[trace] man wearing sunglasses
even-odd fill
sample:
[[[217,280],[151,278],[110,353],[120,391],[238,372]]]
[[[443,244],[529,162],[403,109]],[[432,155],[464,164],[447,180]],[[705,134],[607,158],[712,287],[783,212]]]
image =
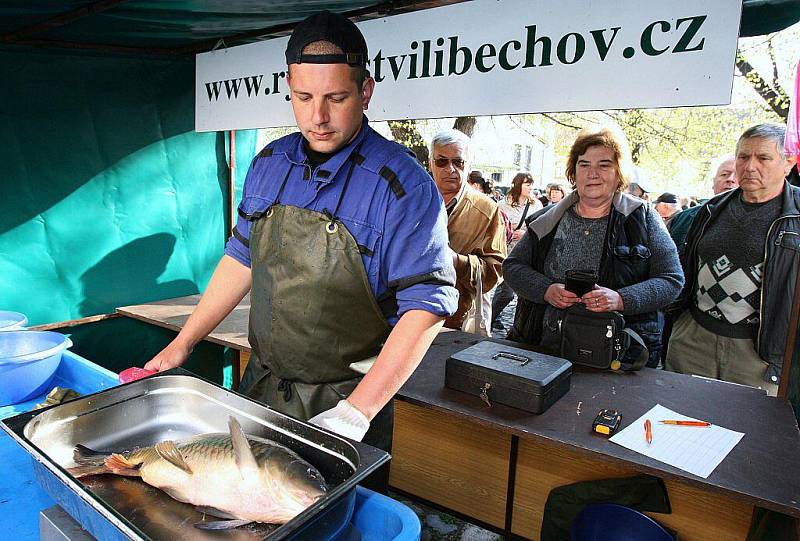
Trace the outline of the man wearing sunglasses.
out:
[[[467,187],[469,138],[459,130],[444,130],[433,137],[430,150],[430,168],[437,187],[443,198],[448,217],[448,227],[449,244],[456,272],[456,287],[459,293],[458,311],[444,322],[447,328],[461,329],[468,311],[478,295],[483,295],[494,288],[499,279],[507,250],[504,222],[497,203],[485,195]],[[486,307],[484,311],[485,331],[488,336],[491,307],[491,302],[482,302]],[[477,291],[480,275],[481,291]]]

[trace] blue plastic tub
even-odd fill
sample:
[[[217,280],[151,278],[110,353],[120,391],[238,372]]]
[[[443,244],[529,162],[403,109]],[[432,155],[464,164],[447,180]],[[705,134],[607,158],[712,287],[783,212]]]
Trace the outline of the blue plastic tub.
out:
[[[631,508],[616,504],[592,504],[586,506],[572,523],[571,536],[572,541],[675,541],[673,536],[655,521],[646,515]]]
[[[27,318],[24,314],[17,312],[0,310],[0,331],[19,330],[24,329],[28,322]]]
[[[359,486],[357,490],[355,508],[352,521],[354,527],[360,532],[362,541],[419,541],[421,534],[421,525],[418,517],[409,507],[393,499]]]
[[[0,332],[0,406],[22,402],[45,391],[50,383],[61,360],[63,351],[72,345],[70,339],[63,335],[55,332],[22,330]]]

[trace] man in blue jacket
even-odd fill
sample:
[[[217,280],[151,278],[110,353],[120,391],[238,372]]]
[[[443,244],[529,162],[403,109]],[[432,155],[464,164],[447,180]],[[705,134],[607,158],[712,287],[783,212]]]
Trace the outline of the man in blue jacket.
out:
[[[288,42],[286,53],[291,101],[299,132],[270,143],[254,158],[246,179],[236,229],[198,307],[176,339],[145,366],[162,371],[184,363],[195,344],[204,337],[251,291],[249,340],[253,351],[240,390],[280,411],[387,450],[391,446],[392,424],[391,398],[415,369],[446,318],[456,311],[455,271],[447,246],[447,217],[434,182],[406,148],[385,139],[370,128],[364,115],[376,85],[366,70],[367,46],[357,26],[339,15],[323,11],[299,23]]]

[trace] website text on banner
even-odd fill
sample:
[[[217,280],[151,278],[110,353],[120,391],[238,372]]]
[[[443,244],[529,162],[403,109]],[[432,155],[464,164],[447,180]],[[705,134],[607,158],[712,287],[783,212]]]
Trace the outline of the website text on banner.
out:
[[[669,2],[643,3],[638,0],[612,0],[588,3],[583,0],[565,0],[555,3],[544,0],[479,0],[359,23],[370,47],[369,70],[381,87],[368,111],[371,120],[649,107],[726,104],[730,102],[741,5],[741,0],[673,0]],[[205,131],[293,125],[283,53],[287,38],[275,39],[197,55],[196,95],[196,130]],[[433,95],[447,99],[425,99]]]

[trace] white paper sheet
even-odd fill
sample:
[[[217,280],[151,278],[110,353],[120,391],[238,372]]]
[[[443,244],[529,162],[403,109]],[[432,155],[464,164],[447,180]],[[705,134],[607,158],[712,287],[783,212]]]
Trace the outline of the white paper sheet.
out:
[[[685,420],[690,421],[703,420],[686,417],[658,404],[623,430],[612,437],[610,441],[703,478],[707,478],[743,437],[744,433],[733,431],[719,426],[699,427],[668,425],[660,424],[660,420]],[[652,444],[646,442],[644,424],[647,419],[651,420],[652,430]]]

